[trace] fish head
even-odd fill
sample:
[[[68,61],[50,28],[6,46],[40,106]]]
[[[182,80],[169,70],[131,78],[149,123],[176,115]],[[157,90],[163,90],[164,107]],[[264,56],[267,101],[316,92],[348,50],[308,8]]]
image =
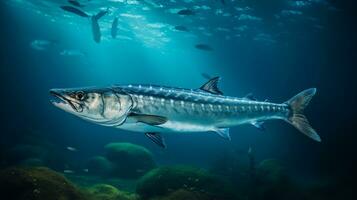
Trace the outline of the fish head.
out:
[[[84,119],[89,121],[103,125],[110,126],[118,126],[122,124],[125,120],[127,115],[132,107],[133,103],[131,96],[123,92],[115,91],[110,88],[74,88],[72,89],[51,89],[50,93],[52,97],[51,101],[53,105],[67,112]]]

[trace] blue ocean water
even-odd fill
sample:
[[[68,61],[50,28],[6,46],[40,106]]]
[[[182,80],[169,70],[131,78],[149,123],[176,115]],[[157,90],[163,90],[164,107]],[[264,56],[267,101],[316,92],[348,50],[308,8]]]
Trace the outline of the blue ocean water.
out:
[[[1,168],[20,165],[22,159],[11,159],[11,150],[20,146],[29,145],[46,149],[46,159],[41,160],[45,166],[62,173],[71,171],[70,175],[89,176],[83,172],[90,157],[105,154],[105,144],[125,142],[142,146],[149,150],[158,166],[188,165],[209,170],[221,158],[232,159],[231,154],[248,163],[248,149],[254,149],[254,158],[257,163],[267,159],[279,160],[289,176],[304,184],[322,182],[343,188],[355,173],[353,141],[355,114],[355,80],[354,76],[356,35],[354,3],[323,0],[278,0],[268,1],[246,0],[112,0],[73,1],[82,4],[78,8],[92,16],[101,11],[109,12],[98,21],[101,31],[101,40],[98,44],[93,39],[90,19],[62,10],[60,6],[76,6],[65,0],[6,0],[1,2],[1,32],[0,45],[2,122],[1,141]],[[208,80],[202,74],[221,77],[220,86],[225,95],[240,97],[252,92],[258,100],[282,103],[304,89],[316,87],[317,93],[305,113],[314,128],[322,138],[322,143],[317,143],[297,131],[294,127],[282,121],[267,121],[264,133],[248,124],[231,128],[231,141],[224,140],[216,134],[208,132],[196,133],[163,133],[167,144],[167,149],[160,148],[142,134],[96,125],[77,118],[54,107],[49,100],[49,89],[54,88],[64,88],[90,86],[108,86],[116,84],[149,84],[196,89]],[[118,33],[115,39],[111,36],[112,21],[118,17]],[[189,14],[179,14],[184,10],[190,10]],[[71,146],[76,150],[67,150]]]

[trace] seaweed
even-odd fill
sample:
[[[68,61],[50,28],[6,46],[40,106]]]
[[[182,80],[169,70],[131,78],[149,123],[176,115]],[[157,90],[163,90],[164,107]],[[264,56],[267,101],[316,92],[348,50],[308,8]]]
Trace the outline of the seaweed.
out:
[[[193,192],[196,192],[214,199],[226,199],[224,200],[234,199],[235,193],[232,186],[228,182],[221,178],[217,176],[211,174],[206,170],[188,166],[172,166],[168,167],[160,167],[152,170],[143,176],[138,182],[136,192],[144,199],[148,199],[153,197],[169,195],[172,192],[182,189]]]
[[[85,194],[81,191],[64,177],[60,174],[54,171],[44,167],[25,168],[19,167],[13,167],[5,169],[0,172],[0,192],[2,196],[2,199],[9,199],[18,200],[22,199],[31,200],[47,200],[57,198],[55,199],[72,200],[83,200],[87,199]]]
[[[106,157],[112,164],[112,169],[111,174],[116,177],[132,179],[137,178],[143,175],[148,171],[155,167],[156,165],[151,152],[145,148],[141,146],[129,143],[111,143],[105,146],[106,152]]]

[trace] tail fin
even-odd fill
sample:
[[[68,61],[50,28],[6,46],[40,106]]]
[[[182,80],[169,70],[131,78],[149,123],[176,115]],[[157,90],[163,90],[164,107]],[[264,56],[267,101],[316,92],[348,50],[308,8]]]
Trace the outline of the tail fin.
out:
[[[287,121],[304,134],[316,141],[321,143],[321,139],[320,137],[316,132],[310,125],[307,119],[303,113],[304,109],[305,109],[316,92],[316,88],[311,88],[301,92],[286,102],[285,103],[285,104],[289,105],[292,113],[291,113],[287,119]]]

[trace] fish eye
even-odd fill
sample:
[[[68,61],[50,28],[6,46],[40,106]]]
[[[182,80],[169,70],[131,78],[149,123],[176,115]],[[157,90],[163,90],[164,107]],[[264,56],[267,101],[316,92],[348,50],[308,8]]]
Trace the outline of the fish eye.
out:
[[[84,92],[80,91],[75,94],[75,98],[79,100],[84,100],[85,96]]]

